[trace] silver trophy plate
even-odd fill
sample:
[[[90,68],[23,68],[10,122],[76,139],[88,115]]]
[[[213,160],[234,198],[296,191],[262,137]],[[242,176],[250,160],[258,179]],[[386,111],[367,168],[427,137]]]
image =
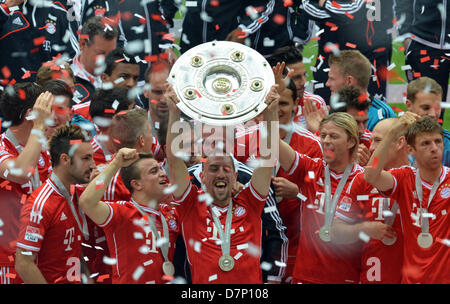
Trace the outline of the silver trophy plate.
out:
[[[190,49],[179,58],[172,67],[168,80],[172,84],[180,102],[178,104],[180,110],[193,119],[200,121],[209,125],[226,126],[244,123],[262,113],[266,107],[265,98],[271,87],[276,82],[270,65],[263,56],[253,49],[238,43],[226,41],[214,41],[202,44]]]

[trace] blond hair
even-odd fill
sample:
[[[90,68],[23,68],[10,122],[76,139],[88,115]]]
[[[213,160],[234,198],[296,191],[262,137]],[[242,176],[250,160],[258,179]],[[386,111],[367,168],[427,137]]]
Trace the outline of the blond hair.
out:
[[[371,65],[370,61],[358,50],[342,50],[339,55],[330,54],[328,60],[329,66],[333,65],[337,66],[340,72],[346,76],[351,76],[355,78],[357,83],[359,87],[365,90],[368,88],[372,72]]]
[[[347,135],[348,140],[352,139],[355,141],[355,145],[350,149],[350,154],[352,158],[356,158],[359,144],[359,139],[358,128],[357,123],[353,116],[345,112],[335,112],[323,118],[319,126],[319,131],[322,130],[324,124],[330,122],[334,123],[338,127],[344,129]]]

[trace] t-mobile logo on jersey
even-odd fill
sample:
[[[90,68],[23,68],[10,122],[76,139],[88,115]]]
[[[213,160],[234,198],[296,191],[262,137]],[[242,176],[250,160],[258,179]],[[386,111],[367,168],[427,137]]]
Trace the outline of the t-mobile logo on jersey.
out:
[[[209,236],[209,240],[218,241],[220,241],[220,239],[217,227],[216,226],[213,221],[212,221],[208,218],[206,218],[207,232],[212,232],[212,234],[210,238]],[[235,233],[235,229],[230,229],[230,235],[231,235]],[[221,227],[222,231],[224,229],[224,225],[220,225],[223,227]]]
[[[74,241],[74,232],[75,228],[74,227],[70,227],[72,228],[66,229],[66,231],[65,238],[63,243],[65,244],[63,245],[67,245],[65,251],[70,251],[72,250],[71,243],[75,242]]]

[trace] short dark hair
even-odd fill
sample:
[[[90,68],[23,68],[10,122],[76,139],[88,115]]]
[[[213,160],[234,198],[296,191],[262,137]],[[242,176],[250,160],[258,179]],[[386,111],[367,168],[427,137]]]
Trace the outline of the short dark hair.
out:
[[[148,84],[149,82],[151,72],[152,73],[161,71],[166,70],[170,71],[172,66],[171,65],[167,60],[160,60],[153,62],[145,71],[144,75],[144,79]]]
[[[359,111],[365,111],[369,109],[371,102],[367,95],[361,93],[359,89],[355,87],[350,85],[346,85],[341,88],[338,92],[339,98],[339,103],[344,103],[346,104],[336,109],[331,109],[332,112],[345,112],[349,109],[353,108]]]
[[[72,100],[73,96],[73,93],[71,89],[67,83],[61,80],[57,79],[53,80],[51,80],[45,83],[42,90],[45,92],[47,91],[51,93],[56,96],[60,95],[68,97],[70,101],[69,105],[71,108],[74,104],[74,101]]]
[[[94,117],[112,118],[115,114],[125,110],[128,110],[130,105],[133,101],[129,99],[128,94],[128,89],[120,87],[115,87],[109,90],[97,89],[94,94],[91,103],[89,107],[89,112],[90,116],[94,119]],[[117,107],[113,108],[113,104],[116,102]]]
[[[91,45],[95,36],[98,35],[102,36],[105,40],[111,40],[118,37],[118,31],[116,27],[109,24],[111,22],[106,22],[105,18],[98,16],[90,18],[82,25],[80,40],[83,39],[87,40],[87,45]]]
[[[428,116],[425,116],[420,118],[420,119],[410,126],[406,133],[406,140],[409,145],[413,147],[415,147],[415,141],[417,136],[422,133],[437,133],[441,135],[443,138],[444,132],[442,126],[434,119]]]
[[[143,159],[154,159],[154,157],[152,153],[138,153],[139,158],[129,166],[127,167],[123,167],[121,170],[121,175],[123,182],[125,186],[130,192],[132,195],[133,193],[133,189],[131,185],[131,181],[135,179],[140,179],[141,172],[138,166],[138,163]]]
[[[0,99],[0,108],[3,114],[4,121],[11,121],[11,126],[15,126],[19,125],[24,121],[26,112],[29,109],[33,108],[36,100],[42,92],[42,88],[35,83],[31,82],[25,82],[21,83],[16,83],[11,87],[7,87],[3,93]]]
[[[293,46],[287,46],[276,49],[271,56],[267,59],[268,61],[271,66],[275,66],[278,62],[285,62],[287,66],[288,65],[297,63],[303,61],[303,57],[301,52],[297,47]]]
[[[137,61],[136,63],[135,57],[127,53],[124,49],[119,47],[108,53],[105,59],[105,63],[106,67],[104,71],[107,75],[111,75],[113,71],[118,63],[133,64],[139,65]]]
[[[61,154],[68,154],[72,159],[72,155],[69,155],[71,147],[74,145],[73,141],[89,142],[88,138],[85,138],[80,128],[76,126],[68,126],[64,125],[56,129],[55,133],[51,138],[49,142],[49,151],[51,160],[52,168],[58,166],[60,159]]]

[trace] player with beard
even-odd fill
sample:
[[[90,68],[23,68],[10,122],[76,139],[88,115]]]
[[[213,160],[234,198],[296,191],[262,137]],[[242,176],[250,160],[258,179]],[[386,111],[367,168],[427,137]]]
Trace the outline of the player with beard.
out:
[[[278,143],[278,130],[274,130],[272,135],[272,122],[278,121],[278,102],[279,96],[276,90],[276,86],[272,87],[266,99],[268,106],[264,113],[268,128],[267,132],[268,154],[261,157],[262,165],[255,169],[251,179],[238,194],[232,196],[232,189],[236,182],[237,176],[231,156],[219,151],[212,151],[208,154],[200,176],[204,192],[199,190],[190,182],[187,168],[183,160],[175,156],[172,145],[177,134],[175,122],[180,120],[180,111],[176,104],[178,100],[172,87],[168,85],[168,89],[165,95],[170,108],[169,124],[167,140],[167,154],[171,175],[171,183],[178,185],[173,194],[180,221],[183,227],[183,234],[184,240],[187,245],[187,253],[194,284],[201,283],[262,283],[262,274],[260,264],[261,238],[261,216],[269,190],[272,171],[274,154],[273,142]],[[221,245],[217,245],[217,240],[221,240]]]
[[[89,236],[85,217],[78,207],[78,194],[75,185],[89,182],[91,174],[96,167],[93,158],[93,151],[89,141],[85,139],[79,128],[70,126],[61,126],[55,133],[49,142],[49,149],[53,170],[52,174],[43,185],[34,191],[23,206],[21,212],[21,227],[17,243],[16,258],[16,270],[25,283],[65,283],[81,283],[81,273],[82,255],[81,242]]]

